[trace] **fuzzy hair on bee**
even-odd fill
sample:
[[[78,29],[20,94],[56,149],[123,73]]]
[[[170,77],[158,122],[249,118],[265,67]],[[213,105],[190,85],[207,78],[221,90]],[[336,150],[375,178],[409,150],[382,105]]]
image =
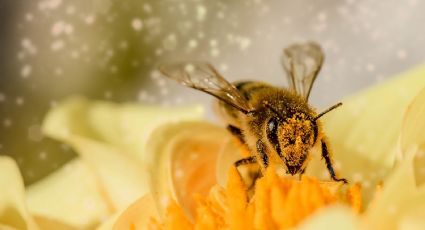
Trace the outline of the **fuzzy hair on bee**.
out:
[[[318,114],[313,107],[309,106],[308,100],[311,89],[323,63],[324,55],[320,46],[312,42],[302,44],[294,44],[284,49],[281,58],[281,62],[286,73],[289,84],[289,88],[283,88],[270,85],[266,83],[253,81],[243,81],[232,83],[228,82],[212,65],[204,62],[187,62],[164,65],[159,68],[162,74],[186,86],[209,94],[217,98],[216,105],[216,111],[224,120],[228,124],[227,128],[249,151],[252,155],[234,162],[236,167],[252,164],[259,164],[263,173],[266,168],[278,165],[283,165],[287,173],[292,175],[304,173],[310,158],[310,150],[316,145],[320,145],[322,157],[332,180],[347,183],[346,179],[337,177],[333,165],[332,155],[318,118],[343,104],[339,103]]]

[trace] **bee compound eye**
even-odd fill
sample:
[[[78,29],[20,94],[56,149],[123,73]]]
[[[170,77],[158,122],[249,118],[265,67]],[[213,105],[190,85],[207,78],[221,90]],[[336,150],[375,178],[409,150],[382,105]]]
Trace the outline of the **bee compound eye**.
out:
[[[277,129],[278,123],[276,118],[271,118],[268,122],[267,126],[267,130],[270,135],[272,135],[276,133],[277,131]]]
[[[273,146],[278,146],[278,126],[279,124],[277,119],[275,118],[271,118],[267,123],[267,129],[266,134],[267,132],[267,137],[270,142]]]

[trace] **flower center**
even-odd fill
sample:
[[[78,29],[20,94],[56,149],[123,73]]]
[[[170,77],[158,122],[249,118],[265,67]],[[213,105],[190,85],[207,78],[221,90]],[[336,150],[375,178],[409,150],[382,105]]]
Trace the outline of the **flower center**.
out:
[[[338,202],[351,206],[355,212],[360,212],[362,201],[360,187],[359,185],[355,185],[349,188],[344,184],[336,182],[321,182],[314,178],[304,177],[300,180],[278,176],[274,170],[268,170],[265,175],[256,182],[254,195],[249,198],[246,186],[235,168],[232,168],[229,173],[227,188],[222,188],[218,186],[213,187],[208,197],[196,196],[197,202],[195,219],[190,221],[179,206],[174,203],[168,209],[167,214],[162,223],[153,221],[151,225],[151,229],[249,229],[287,229],[295,226],[319,209]]]

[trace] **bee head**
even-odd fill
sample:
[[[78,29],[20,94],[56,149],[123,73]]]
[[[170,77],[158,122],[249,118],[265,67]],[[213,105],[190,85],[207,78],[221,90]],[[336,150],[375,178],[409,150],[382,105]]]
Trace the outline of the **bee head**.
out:
[[[287,168],[287,172],[293,175],[299,173],[304,169],[310,148],[314,145],[317,134],[315,121],[310,120],[304,113],[296,113],[292,116],[283,120],[280,118],[271,118],[268,122],[267,133],[268,139],[281,159],[283,160]]]

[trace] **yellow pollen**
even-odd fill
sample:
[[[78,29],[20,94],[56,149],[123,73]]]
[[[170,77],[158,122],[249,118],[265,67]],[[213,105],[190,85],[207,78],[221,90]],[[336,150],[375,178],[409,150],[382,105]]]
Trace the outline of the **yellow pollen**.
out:
[[[347,189],[342,183],[328,181],[324,182],[313,178],[304,177],[300,180],[280,176],[276,174],[274,170],[267,170],[264,176],[256,181],[254,197],[249,198],[246,186],[235,167],[229,171],[227,187],[223,188],[217,186],[213,188],[207,197],[197,197],[197,204],[195,218],[191,222],[183,213],[182,208],[176,204],[172,204],[169,208],[165,218],[161,224],[156,223],[151,225],[151,229],[230,229],[234,230],[257,229],[287,229],[295,227],[307,217],[314,213],[319,209],[338,202],[352,207],[354,212],[361,213],[362,205],[361,189],[359,185],[354,185]]]

